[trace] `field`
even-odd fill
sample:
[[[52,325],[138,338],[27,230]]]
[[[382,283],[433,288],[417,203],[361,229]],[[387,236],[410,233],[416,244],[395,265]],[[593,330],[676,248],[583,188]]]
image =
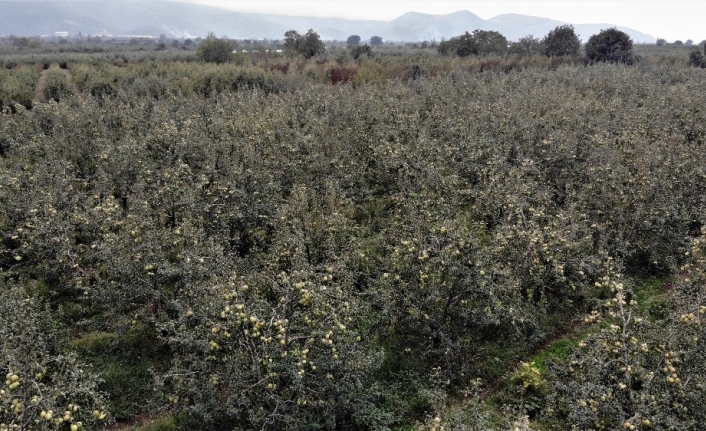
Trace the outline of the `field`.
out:
[[[431,49],[383,48],[355,61],[344,48],[310,59],[240,54],[222,66],[197,62],[192,51],[128,49],[97,52],[3,51],[0,61],[0,187],[0,334],[5,385],[0,393],[0,430],[126,429],[138,419],[155,422],[135,429],[266,430],[558,430],[577,429],[698,430],[706,419],[706,339],[704,335],[706,248],[706,71],[688,66],[689,50],[681,47],[638,47],[636,65],[590,64],[580,59],[488,57],[464,59],[438,56]]]

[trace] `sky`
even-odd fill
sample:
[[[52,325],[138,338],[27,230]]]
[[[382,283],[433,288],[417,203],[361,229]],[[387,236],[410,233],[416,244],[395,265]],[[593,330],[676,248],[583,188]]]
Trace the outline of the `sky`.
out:
[[[425,0],[245,0],[179,0],[247,12],[274,13],[284,15],[300,15],[360,19],[391,20],[409,11],[441,15],[466,9],[485,19],[501,14],[514,13],[543,17],[576,24],[605,23],[628,27],[670,41],[691,39],[696,43],[706,39],[706,0],[612,0]]]

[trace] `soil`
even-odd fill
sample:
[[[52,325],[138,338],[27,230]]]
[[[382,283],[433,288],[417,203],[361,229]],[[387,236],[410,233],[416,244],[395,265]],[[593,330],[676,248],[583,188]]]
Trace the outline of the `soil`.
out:
[[[142,413],[129,420],[117,422],[106,429],[109,431],[123,431],[133,429],[133,428],[145,425],[153,419],[146,413]]]

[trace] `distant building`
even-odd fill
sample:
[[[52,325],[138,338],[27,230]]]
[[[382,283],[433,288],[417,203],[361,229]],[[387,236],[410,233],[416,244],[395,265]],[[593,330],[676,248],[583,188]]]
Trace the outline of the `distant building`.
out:
[[[119,38],[126,39],[124,38],[131,39],[155,39],[155,37],[150,35],[117,35],[113,37]]]
[[[58,31],[54,33],[55,38],[56,37],[60,37],[64,38],[69,36],[69,32],[65,31]]]

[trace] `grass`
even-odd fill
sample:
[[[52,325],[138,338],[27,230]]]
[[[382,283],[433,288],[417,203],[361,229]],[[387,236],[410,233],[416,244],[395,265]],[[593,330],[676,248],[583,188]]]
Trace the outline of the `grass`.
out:
[[[645,314],[652,318],[663,318],[668,311],[669,294],[665,291],[666,280],[662,278],[654,278],[637,284],[634,291],[638,305],[639,314]],[[551,360],[561,362],[565,362],[570,356],[575,347],[583,340],[600,329],[600,324],[598,324],[567,335],[551,343],[531,358],[530,362],[534,362],[542,371],[546,370],[546,361]]]
[[[116,333],[96,332],[85,333],[70,342],[71,350],[77,352],[82,359],[92,364],[94,368],[102,377],[104,389],[112,395],[109,401],[109,409],[114,417],[119,420],[127,419],[141,413],[150,402],[155,395],[151,389],[150,383],[153,378],[153,371],[165,366],[163,354],[160,350],[160,345],[155,340],[155,336],[149,329],[132,329],[121,335]],[[133,355],[137,351],[142,351],[142,355]]]
[[[667,289],[667,283],[665,279],[659,278],[655,278],[641,284],[635,288],[636,301],[638,302],[638,309],[640,313],[645,315],[652,319],[662,320],[669,314],[669,295]]]
[[[534,362],[537,367],[542,371],[546,371],[546,362],[551,361],[564,362],[569,359],[574,348],[583,340],[598,329],[597,327],[592,327],[559,339],[553,342],[533,356],[530,362]]]
[[[487,352],[488,359],[483,365],[484,370],[491,370],[491,374],[501,379],[489,392],[482,402],[483,406],[497,421],[497,429],[502,429],[501,418],[505,417],[504,412],[499,410],[500,406],[515,405],[531,414],[533,409],[542,409],[542,400],[550,391],[553,384],[547,371],[549,363],[567,363],[579,343],[600,330],[604,324],[598,323],[589,326],[579,326],[563,336],[554,340],[525,360],[541,371],[540,378],[542,389],[534,390],[527,390],[522,387],[521,379],[518,379],[519,367],[515,372],[509,373],[510,362],[517,358],[518,352],[509,345],[496,345],[495,350]],[[669,294],[667,288],[668,279],[654,278],[636,284],[632,292],[639,305],[639,314],[657,320],[666,316],[669,311]],[[552,425],[531,421],[532,429],[550,429]],[[448,410],[449,414],[459,409],[459,405],[449,405]]]

